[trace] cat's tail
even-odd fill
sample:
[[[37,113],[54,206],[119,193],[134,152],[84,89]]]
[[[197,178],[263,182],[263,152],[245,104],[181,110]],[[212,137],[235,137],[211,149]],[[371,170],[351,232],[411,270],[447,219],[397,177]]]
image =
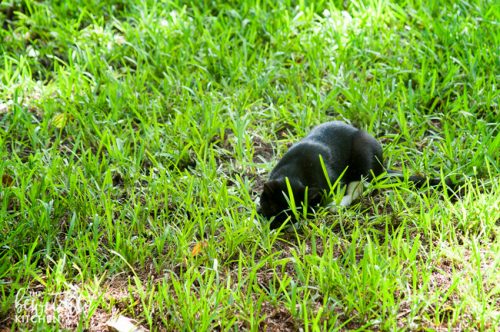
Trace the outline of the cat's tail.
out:
[[[430,177],[423,175],[412,175],[408,177],[408,182],[410,182],[418,189],[429,187],[431,187],[442,190],[446,192],[450,198],[457,199],[463,196],[463,188],[464,182],[462,181],[454,182],[448,177],[444,179],[437,177]],[[395,177],[401,180],[405,180],[405,176],[402,172],[394,170],[386,170],[388,177]]]

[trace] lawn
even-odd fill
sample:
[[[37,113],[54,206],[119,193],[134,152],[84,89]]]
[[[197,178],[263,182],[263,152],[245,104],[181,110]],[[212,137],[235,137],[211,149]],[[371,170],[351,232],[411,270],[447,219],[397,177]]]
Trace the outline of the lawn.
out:
[[[76,330],[107,331],[110,319],[123,316],[142,329],[176,331],[454,330],[498,331],[500,324],[500,91],[500,4],[495,1],[380,0],[352,1],[231,1],[91,0],[87,1],[7,0],[0,5],[0,330]],[[372,133],[383,145],[387,165],[408,175],[418,173],[463,182],[460,200],[435,190],[415,190],[410,183],[381,180],[369,184],[361,199],[349,208],[318,212],[315,217],[276,231],[256,213],[259,195],[269,172],[290,145],[304,137],[315,124],[340,119]]]

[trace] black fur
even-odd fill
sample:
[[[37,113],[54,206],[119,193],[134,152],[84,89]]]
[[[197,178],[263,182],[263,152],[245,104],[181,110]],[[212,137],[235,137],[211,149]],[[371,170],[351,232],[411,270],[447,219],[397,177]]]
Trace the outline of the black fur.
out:
[[[345,184],[354,181],[360,181],[362,177],[370,179],[373,175],[377,176],[384,171],[382,164],[382,148],[379,142],[367,133],[337,120],[317,126],[304,139],[292,146],[275,167],[270,174],[269,181],[265,183],[263,192],[260,199],[260,212],[267,218],[275,217],[271,228],[279,227],[289,215],[288,192],[286,182],[288,177],[297,208],[306,205],[309,209],[321,203],[325,195],[330,189],[322,167],[319,156],[323,159],[329,179],[331,184],[335,183],[341,174],[345,171],[340,183]],[[306,188],[308,188],[307,202],[304,201]]]

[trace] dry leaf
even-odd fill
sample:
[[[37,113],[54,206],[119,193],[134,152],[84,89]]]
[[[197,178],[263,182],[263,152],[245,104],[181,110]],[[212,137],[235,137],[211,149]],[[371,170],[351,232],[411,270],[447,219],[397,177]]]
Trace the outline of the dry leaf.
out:
[[[196,243],[193,248],[191,252],[191,254],[193,257],[200,254],[203,250],[204,248],[208,247],[208,243],[206,241],[203,241]]]
[[[6,174],[3,174],[2,177],[2,185],[6,187],[10,187],[13,183],[14,180],[13,179],[10,175]]]
[[[129,318],[124,316],[118,316],[117,318],[113,318],[111,319],[106,323],[109,331],[118,332],[143,332],[147,331],[147,330],[140,326],[136,325],[136,324],[135,320]]]

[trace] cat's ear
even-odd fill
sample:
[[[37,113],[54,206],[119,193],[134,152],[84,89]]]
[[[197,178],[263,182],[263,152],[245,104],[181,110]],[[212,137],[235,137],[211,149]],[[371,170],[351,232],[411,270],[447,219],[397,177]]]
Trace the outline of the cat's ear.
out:
[[[321,203],[322,197],[322,191],[320,188],[314,187],[309,187],[308,190],[308,196],[307,200],[308,202],[308,206],[315,206]]]

